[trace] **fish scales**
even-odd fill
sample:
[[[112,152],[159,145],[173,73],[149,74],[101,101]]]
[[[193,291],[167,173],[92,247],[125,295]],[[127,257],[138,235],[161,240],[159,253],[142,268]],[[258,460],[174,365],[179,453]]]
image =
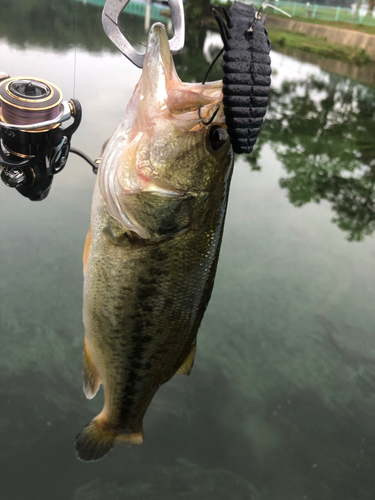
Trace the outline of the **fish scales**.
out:
[[[210,129],[202,124],[197,112],[198,107],[206,103],[206,112],[211,114],[222,100],[221,83],[201,84],[184,84],[177,78],[164,28],[157,23],[150,31],[148,48],[141,80],[128,106],[127,115],[105,149],[93,198],[91,225],[85,248],[84,311],[85,338],[84,359],[84,389],[87,397],[94,397],[101,382],[104,390],[105,402],[103,411],[87,425],[76,441],[76,451],[82,460],[96,460],[102,457],[118,442],[137,444],[143,440],[142,419],[157,389],[177,372],[189,373],[194,357],[196,335],[211,295],[220,247],[233,163],[233,156],[223,114],[219,112]]]
[[[211,292],[214,270],[213,261],[218,259],[216,249],[221,235],[221,211],[216,211],[217,217],[208,221],[204,232],[193,227],[184,233],[162,243],[132,249],[124,259],[123,248],[105,240],[101,240],[103,261],[99,267],[89,268],[90,275],[86,284],[92,289],[87,307],[94,312],[85,322],[90,332],[90,340],[93,352],[101,354],[103,363],[93,355],[95,366],[101,366],[100,376],[102,380],[108,380],[108,392],[112,397],[121,399],[123,394],[135,389],[138,381],[149,385],[153,392],[175,373],[189,352]],[[138,421],[136,427],[140,428],[142,417],[134,397],[133,411]],[[111,405],[111,420],[117,420],[117,405]],[[105,327],[109,334],[104,339],[101,333]],[[176,332],[180,333],[179,344],[176,344]],[[133,363],[142,363],[141,368]],[[112,329],[108,331],[108,320]],[[123,331],[129,332],[124,338]],[[149,369],[143,368],[148,362]]]

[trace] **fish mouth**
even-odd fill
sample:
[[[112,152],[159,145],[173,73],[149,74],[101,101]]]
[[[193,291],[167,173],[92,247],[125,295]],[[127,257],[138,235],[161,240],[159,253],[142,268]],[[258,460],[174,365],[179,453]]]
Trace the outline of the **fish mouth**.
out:
[[[154,180],[152,160],[149,154],[150,150],[149,145],[152,141],[155,123],[164,119],[172,119],[168,105],[171,89],[182,89],[184,85],[177,74],[169,45],[167,33],[163,24],[155,23],[150,29],[146,53],[143,65],[141,78],[139,84],[139,95],[136,108],[137,119],[131,134],[131,139],[124,153],[124,159],[127,164],[127,168],[118,168],[117,179],[124,195],[134,194],[140,191],[146,191],[157,192],[164,195],[179,196],[181,192],[161,179]]]
[[[155,23],[151,28],[148,39],[148,45],[142,72],[140,95],[140,100],[138,108],[138,114],[139,130],[142,130],[144,125],[148,125],[156,117],[160,117],[160,113],[168,113],[170,118],[174,117],[178,127],[178,117],[182,117],[187,129],[194,127],[202,121],[198,114],[200,108],[210,108],[221,104],[223,96],[222,91],[222,81],[210,82],[205,84],[195,83],[183,83],[178,76],[170,49],[167,33],[163,24]],[[224,115],[222,114],[220,122],[224,123]]]
[[[183,132],[187,132],[198,127],[204,127],[198,113],[200,108],[207,108],[210,114],[210,108],[216,107],[222,100],[222,81],[205,84],[184,84],[178,76],[170,49],[167,33],[163,24],[155,23],[151,28],[139,86],[139,95],[136,124],[132,131],[133,137],[125,153],[129,157],[133,157],[128,169],[119,169],[118,176],[119,183],[125,194],[143,190],[157,192],[161,194],[177,196],[183,193],[159,177],[155,178],[155,170],[149,153],[156,122],[163,120],[173,123],[173,127]]]
[[[143,120],[148,124],[153,118],[167,109],[168,93],[171,88],[179,88],[183,85],[177,74],[170,49],[167,34],[164,25],[160,23],[155,23],[149,32],[147,50],[144,61],[140,86],[140,99],[138,109],[138,114],[139,130],[144,125]]]
[[[117,220],[127,229],[136,233],[145,240],[149,235],[126,210],[125,198],[145,190],[165,196],[180,196],[185,194],[156,175],[150,150],[156,124],[164,120],[180,131],[187,132],[204,126],[198,112],[201,108],[203,119],[222,102],[222,81],[203,84],[183,83],[178,76],[170,49],[167,33],[163,24],[155,23],[150,29],[147,47],[140,80],[127,107],[124,118],[109,142],[103,155],[98,178],[99,190],[109,214]],[[225,119],[223,112],[218,112],[214,122],[224,124]]]

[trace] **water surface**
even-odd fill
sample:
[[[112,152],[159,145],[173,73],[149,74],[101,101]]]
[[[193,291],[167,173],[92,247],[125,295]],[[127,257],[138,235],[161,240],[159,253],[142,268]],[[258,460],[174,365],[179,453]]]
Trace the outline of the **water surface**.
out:
[[[102,407],[102,392],[92,402],[84,398],[81,379],[82,325],[82,252],[89,221],[94,175],[82,160],[71,155],[67,167],[54,180],[50,196],[43,202],[33,203],[1,185],[0,294],[1,345],[0,350],[0,499],[9,500],[191,499],[196,500],[374,500],[375,432],[375,351],[374,138],[375,93],[370,88],[283,55],[272,53],[273,79],[271,101],[266,121],[254,154],[236,159],[221,255],[213,295],[199,333],[196,362],[190,377],[177,376],[159,390],[145,417],[145,443],[139,447],[118,447],[102,461],[88,464],[77,461],[73,446],[75,436]],[[69,2],[4,0],[0,5],[0,69],[12,75],[32,75],[50,80],[61,88],[67,100],[74,95],[83,103],[83,120],[72,144],[96,159],[103,143],[116,128],[141,73],[108,43],[101,30],[101,8],[79,3],[75,72],[75,5]],[[194,27],[188,30],[185,52],[175,58],[178,71],[184,81],[202,80],[216,46],[215,37]],[[124,20],[136,41],[144,42],[143,19],[125,15]],[[221,78],[218,67],[211,78]]]

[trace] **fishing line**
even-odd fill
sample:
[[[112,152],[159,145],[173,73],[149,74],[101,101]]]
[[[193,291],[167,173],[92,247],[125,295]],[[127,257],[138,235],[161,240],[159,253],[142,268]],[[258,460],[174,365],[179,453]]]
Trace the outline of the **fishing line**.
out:
[[[78,15],[78,2],[79,1],[75,0],[76,5],[75,14],[75,37],[74,56],[74,72],[73,91],[73,98],[75,98],[75,93],[76,73],[76,69],[77,49],[77,39]]]

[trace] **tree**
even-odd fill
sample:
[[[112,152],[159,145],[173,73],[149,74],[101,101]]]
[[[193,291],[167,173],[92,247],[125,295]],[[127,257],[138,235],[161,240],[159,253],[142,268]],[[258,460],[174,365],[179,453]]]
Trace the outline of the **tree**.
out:
[[[367,14],[368,16],[372,16],[374,7],[375,7],[375,0],[369,0],[369,4]]]

